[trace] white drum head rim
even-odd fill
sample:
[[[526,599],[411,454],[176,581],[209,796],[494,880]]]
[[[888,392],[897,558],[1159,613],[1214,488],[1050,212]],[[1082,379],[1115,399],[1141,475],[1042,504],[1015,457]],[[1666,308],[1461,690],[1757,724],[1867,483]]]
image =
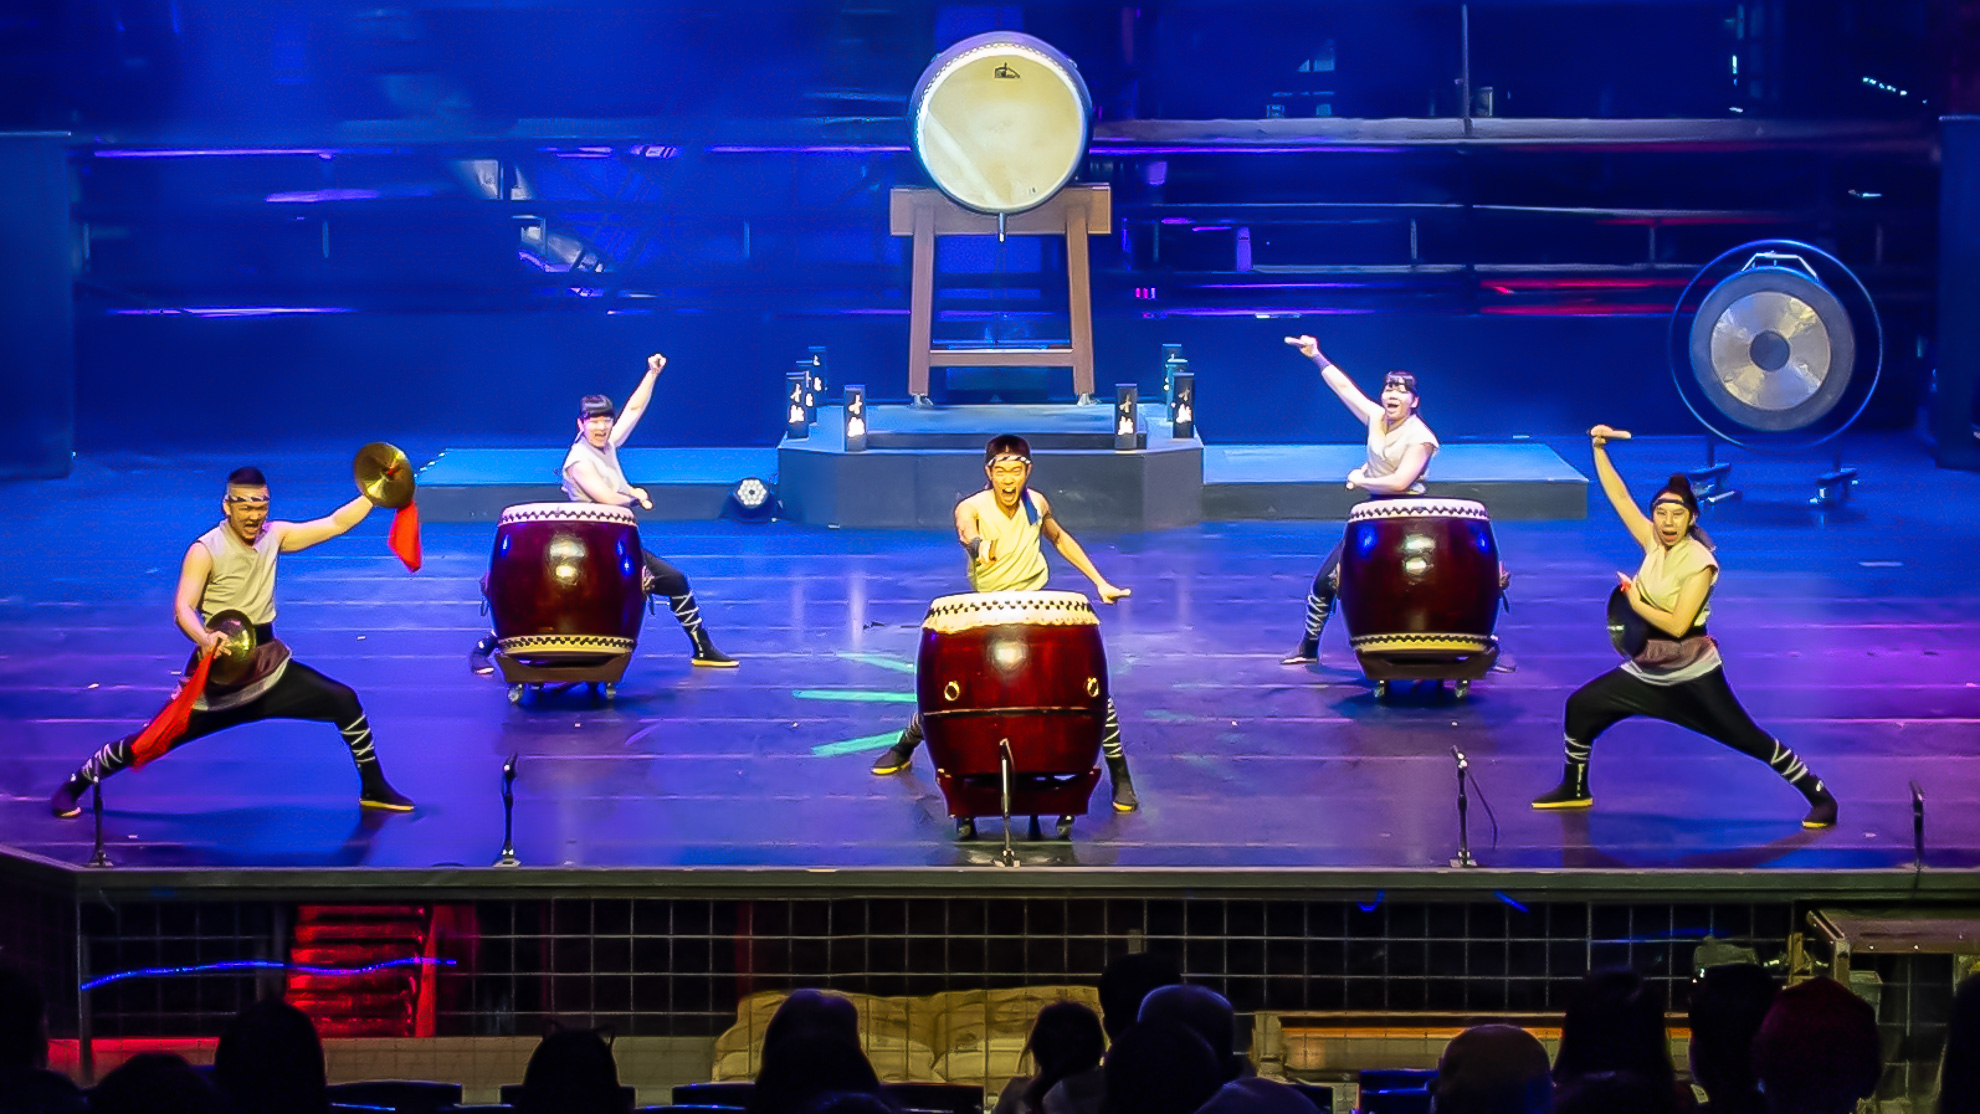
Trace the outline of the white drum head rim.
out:
[[[1372,500],[1359,504],[1350,510],[1349,522],[1404,518],[1463,518],[1490,522],[1489,515],[1483,503],[1470,500],[1443,498],[1405,498]]]
[[[922,629],[942,633],[951,633],[1003,625],[1054,626],[1098,626],[1098,619],[1088,598],[1082,593],[1058,591],[1007,591],[984,593],[963,593],[939,597],[931,603]]]
[[[912,147],[935,186],[957,203],[978,212],[1012,214],[1026,211],[1045,203],[1072,181],[1085,157],[1091,136],[1091,98],[1071,61],[1038,40],[1018,32],[991,32],[963,41],[949,48],[958,52],[925,72],[918,86],[912,110]],[[1020,57],[1051,73],[1080,114],[1078,143],[1062,174],[1034,197],[1020,200],[996,196],[1004,191],[979,175],[974,182],[949,182],[930,165],[929,150],[942,148],[950,164],[963,171],[973,171],[971,158],[959,149],[945,128],[931,130],[929,106],[945,84],[976,60],[987,55]]]
[[[504,509],[499,518],[499,525],[526,522],[604,522],[634,526],[637,520],[629,509],[604,504],[568,502],[563,503],[540,502],[513,505]]]

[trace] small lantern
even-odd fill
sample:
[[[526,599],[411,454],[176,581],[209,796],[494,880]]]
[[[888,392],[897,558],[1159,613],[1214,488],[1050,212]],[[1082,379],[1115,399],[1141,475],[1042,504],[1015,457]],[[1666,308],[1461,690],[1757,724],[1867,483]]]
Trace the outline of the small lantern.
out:
[[[868,420],[863,384],[848,384],[843,391],[844,448],[848,452],[863,452],[867,446]]]
[[[1113,413],[1114,433],[1114,447],[1118,450],[1132,450],[1138,448],[1136,433],[1137,427],[1138,386],[1131,383],[1116,384],[1116,400]]]

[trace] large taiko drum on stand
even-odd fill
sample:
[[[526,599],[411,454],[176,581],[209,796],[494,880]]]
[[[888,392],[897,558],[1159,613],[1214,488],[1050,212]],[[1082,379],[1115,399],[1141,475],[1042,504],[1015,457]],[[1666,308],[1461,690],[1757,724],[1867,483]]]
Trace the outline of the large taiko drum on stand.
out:
[[[1070,181],[1086,154],[1091,106],[1088,90],[1071,60],[1044,42],[1018,32],[991,32],[962,40],[935,58],[925,70],[910,100],[913,148],[936,186],[959,205],[995,216],[1021,212],[1045,203]]]
[[[1384,691],[1388,680],[1452,680],[1464,685],[1489,671],[1499,652],[1494,630],[1503,592],[1499,557],[1486,508],[1475,501],[1434,498],[1370,499],[1351,510],[1343,541],[1339,597],[1350,640],[1365,673]]]
[[[500,517],[484,591],[490,606],[504,677],[515,684],[564,681],[616,683],[635,648],[644,612],[642,552],[635,517],[625,508],[587,503],[530,503],[506,507]]]
[[[917,663],[917,700],[929,752],[952,817],[998,816],[1002,809],[1005,743],[1011,755],[1011,815],[1083,815],[1099,775],[1097,766],[1108,697],[1107,669],[1096,614],[1080,593],[1036,591],[958,594],[934,599],[925,618]]]

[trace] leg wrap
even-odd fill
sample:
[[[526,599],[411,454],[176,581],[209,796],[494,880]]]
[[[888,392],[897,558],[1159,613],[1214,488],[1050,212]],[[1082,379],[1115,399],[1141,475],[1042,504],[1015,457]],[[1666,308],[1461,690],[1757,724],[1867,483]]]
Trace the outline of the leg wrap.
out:
[[[1124,757],[1120,725],[1115,704],[1110,696],[1107,704],[1101,744],[1103,755],[1109,759],[1120,759]]]

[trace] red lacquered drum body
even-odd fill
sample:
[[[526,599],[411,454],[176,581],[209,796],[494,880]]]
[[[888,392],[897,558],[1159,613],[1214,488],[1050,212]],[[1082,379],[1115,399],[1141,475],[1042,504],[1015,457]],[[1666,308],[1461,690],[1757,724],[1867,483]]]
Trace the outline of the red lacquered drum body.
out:
[[[952,816],[987,816],[1001,812],[1002,742],[1008,739],[1013,761],[1013,814],[1082,815],[1098,777],[1097,763],[1108,697],[1107,671],[1097,618],[1085,597],[1077,593],[1040,591],[959,594],[933,600],[924,624],[917,664],[917,697],[928,748]]]
[[[1350,514],[1342,548],[1340,602],[1353,647],[1359,656],[1399,660],[1454,660],[1496,651],[1494,631],[1501,597],[1499,556],[1486,509],[1478,502],[1450,499],[1408,498],[1371,500],[1355,507]]]
[[[539,666],[583,666],[633,652],[644,612],[642,550],[633,514],[623,508],[587,503],[532,503],[507,507],[500,518],[485,588],[501,653],[519,662]]]

